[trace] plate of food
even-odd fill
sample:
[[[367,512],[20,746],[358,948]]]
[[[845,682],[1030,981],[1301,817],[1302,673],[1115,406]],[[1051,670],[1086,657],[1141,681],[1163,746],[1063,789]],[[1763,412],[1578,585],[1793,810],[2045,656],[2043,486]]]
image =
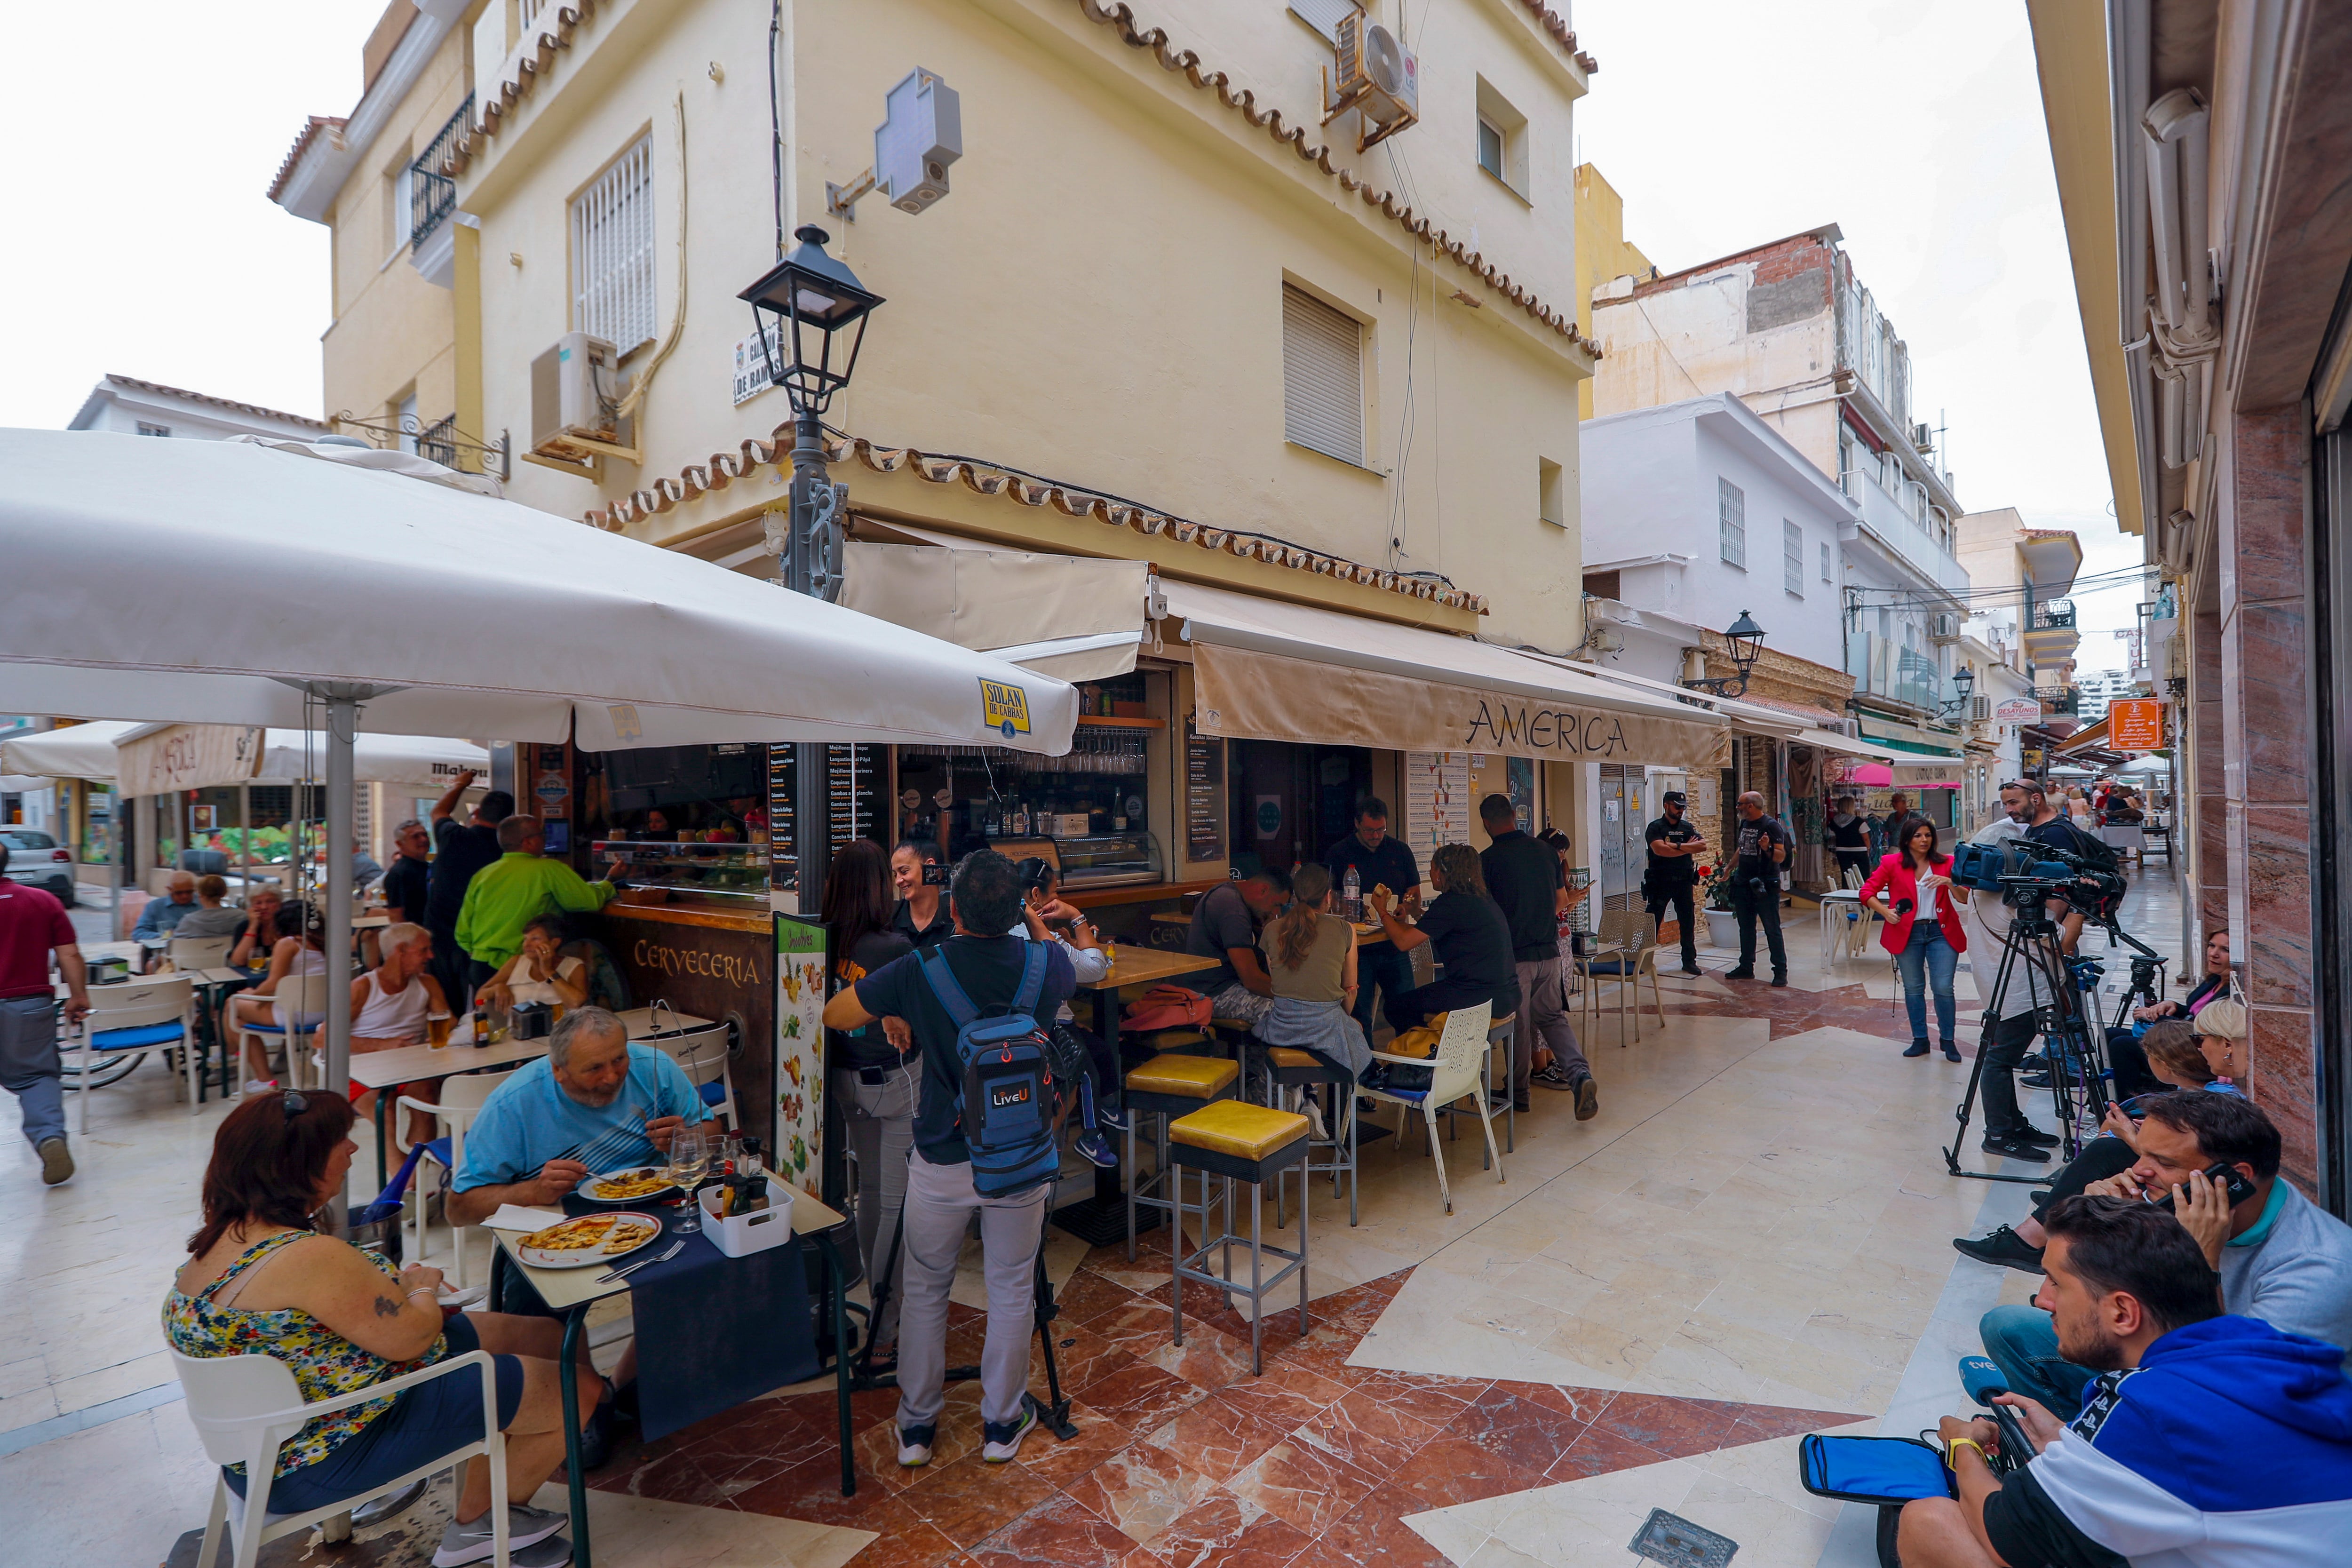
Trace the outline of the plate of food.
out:
[[[661,1166],[637,1166],[594,1174],[583,1178],[574,1188],[575,1195],[597,1203],[632,1203],[674,1193],[677,1187]]]
[[[518,1238],[517,1252],[524,1263],[540,1268],[569,1268],[612,1263],[658,1238],[664,1233],[661,1222],[652,1215],[624,1211],[573,1217]]]

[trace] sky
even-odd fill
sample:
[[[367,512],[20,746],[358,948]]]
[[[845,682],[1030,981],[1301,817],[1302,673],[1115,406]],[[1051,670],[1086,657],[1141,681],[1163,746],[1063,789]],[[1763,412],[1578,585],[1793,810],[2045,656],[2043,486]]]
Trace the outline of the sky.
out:
[[[2137,563],[2138,542],[2116,531],[2022,5],[2007,0],[1961,5],[1785,0],[1769,7],[1717,0],[1581,0],[1572,14],[1581,44],[1601,65],[1577,112],[1580,150],[1625,195],[1629,237],[1668,271],[1833,220],[1862,279],[1911,348],[1916,417],[1945,426],[1943,454],[1971,509],[2016,506],[2032,525],[2078,530],[2088,573]],[[113,372],[320,416],[320,335],[329,324],[327,232],[269,204],[264,192],[308,114],[347,114],[360,92],[360,49],[383,0],[241,0],[233,9],[131,0],[110,8],[102,37],[79,5],[18,7],[0,79],[0,127],[22,153],[11,173],[19,209],[51,215],[40,243],[14,245],[0,266],[0,330],[12,373],[0,380],[0,426],[62,426],[103,373]],[[2121,667],[2121,646],[2106,629],[2133,624],[2134,587],[2081,596],[2084,669]]]
[[[1784,0],[1769,7],[1716,0],[1578,0],[1572,15],[1580,43],[1601,65],[1575,113],[1580,152],[1624,197],[1627,237],[1666,272],[1834,221],[1857,276],[1910,348],[1915,419],[1944,426],[1939,453],[1969,510],[2016,506],[2030,526],[2076,530],[2084,549],[2084,574],[2138,565],[2140,542],[2116,529],[2023,5],[2009,0],[1957,5]],[[2124,667],[2124,644],[2109,631],[2132,626],[2139,590],[2130,584],[2076,597],[2084,671]]]

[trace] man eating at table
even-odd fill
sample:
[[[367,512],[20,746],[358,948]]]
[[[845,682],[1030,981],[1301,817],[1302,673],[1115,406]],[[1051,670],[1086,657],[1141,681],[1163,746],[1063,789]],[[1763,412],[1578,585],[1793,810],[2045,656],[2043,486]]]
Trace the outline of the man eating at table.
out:
[[[678,1127],[705,1121],[709,1113],[681,1068],[659,1048],[630,1043],[622,1019],[604,1008],[584,1006],[568,1011],[553,1030],[549,1055],[514,1071],[488,1096],[466,1131],[464,1163],[445,1203],[452,1225],[479,1225],[506,1205],[559,1210],[562,1201],[587,1175],[646,1163],[667,1149]],[[537,1307],[518,1270],[509,1273],[509,1310],[531,1311]],[[637,1359],[632,1342],[609,1380],[617,1390],[634,1382]]]

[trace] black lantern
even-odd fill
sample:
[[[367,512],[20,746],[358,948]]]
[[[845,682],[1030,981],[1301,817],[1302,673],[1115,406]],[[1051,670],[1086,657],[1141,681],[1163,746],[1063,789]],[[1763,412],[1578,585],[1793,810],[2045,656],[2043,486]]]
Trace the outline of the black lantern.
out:
[[[1969,709],[1976,679],[1975,672],[1971,667],[1963,664],[1950,678],[1957,695],[1953,701],[1939,705],[1939,713],[1946,716],[1963,713]]]
[[[1687,679],[1681,683],[1687,689],[1705,691],[1717,696],[1736,698],[1745,693],[1749,674],[1759,657],[1765,634],[1745,608],[1724,634],[1736,673],[1732,677]]]
[[[805,418],[824,414],[834,393],[849,383],[869,313],[885,300],[864,288],[846,264],[828,255],[824,247],[830,237],[824,228],[810,224],[794,230],[800,247],[738,297],[751,303],[772,383],[785,388],[796,414]]]

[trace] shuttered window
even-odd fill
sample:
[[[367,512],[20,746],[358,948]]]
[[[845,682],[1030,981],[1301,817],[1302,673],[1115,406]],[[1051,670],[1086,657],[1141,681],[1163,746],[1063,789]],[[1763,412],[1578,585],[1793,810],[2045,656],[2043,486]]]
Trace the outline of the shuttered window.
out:
[[[1361,326],[1355,319],[1286,284],[1284,289],[1284,395],[1286,440],[1352,464],[1364,463]]]
[[[1720,557],[1723,562],[1744,570],[1746,566],[1744,495],[1740,489],[1727,480],[1718,478],[1718,505],[1720,537]]]
[[[1287,9],[1329,42],[1337,45],[1339,24],[1358,8],[1354,0],[1289,0]]]
[[[1805,579],[1804,541],[1801,526],[1784,519],[1784,586],[1787,593],[1800,598],[1804,597]]]
[[[650,138],[641,140],[577,197],[572,205],[572,259],[574,329],[610,342],[625,353],[655,335],[653,197],[650,178]]]

